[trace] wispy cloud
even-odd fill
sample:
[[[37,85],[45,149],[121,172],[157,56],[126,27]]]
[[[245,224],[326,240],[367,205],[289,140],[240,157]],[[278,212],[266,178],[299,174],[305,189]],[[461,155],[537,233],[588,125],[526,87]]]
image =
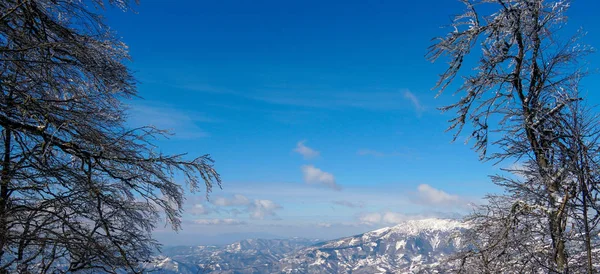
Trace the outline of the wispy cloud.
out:
[[[197,112],[182,110],[169,105],[159,103],[147,102],[130,104],[128,122],[135,127],[146,126],[150,125],[162,130],[166,130],[173,134],[172,138],[185,139],[194,139],[208,136],[208,134],[197,125],[201,123],[215,122],[216,120],[208,118],[206,115]]]
[[[196,204],[189,208],[184,211],[192,215],[207,215],[207,214],[211,213],[211,210],[204,205],[202,204]]]
[[[228,88],[202,84],[187,84],[178,87],[199,92],[212,93],[227,94],[231,96],[240,97],[276,105],[282,105],[313,108],[332,109],[351,108],[388,111],[406,108],[406,99],[405,90],[401,89],[386,89],[365,87],[355,91],[341,90],[338,88],[317,86],[313,85],[305,86],[268,86],[258,87],[252,92],[240,92]]]
[[[345,200],[339,200],[337,201],[332,201],[333,204],[350,208],[362,208],[366,205],[362,202],[353,202]]]
[[[405,99],[402,91],[394,90],[376,90],[348,91],[337,91],[313,89],[309,91],[305,89],[301,90],[289,89],[283,90],[275,90],[265,91],[253,94],[251,98],[273,104],[298,106],[305,107],[333,109],[340,108],[354,108],[374,110],[397,110],[406,106],[402,103]]]
[[[325,228],[329,229],[330,228],[336,230],[342,228],[355,227],[353,228],[361,227],[365,227],[365,229],[367,229],[363,223],[349,222],[321,222],[314,224],[314,225],[320,228]]]
[[[413,106],[418,114],[422,113],[424,110],[424,108],[417,96],[408,90],[404,92],[404,98],[410,101]]]
[[[250,204],[250,200],[246,197],[244,195],[236,194],[232,196],[234,197],[229,198],[223,197],[218,197],[212,201],[213,204],[219,206],[244,206]]]
[[[328,228],[332,227],[333,224],[332,223],[328,223],[320,222],[322,223],[317,223],[316,226],[319,227],[324,228]]]
[[[377,212],[372,212],[368,213],[364,213],[360,214],[358,218],[361,224],[365,224],[370,225],[377,224],[381,223],[382,218],[382,214]]]
[[[408,214],[399,212],[389,211],[384,211],[382,212],[367,212],[359,214],[357,217],[359,224],[367,225],[371,226],[380,225],[394,225],[410,220],[417,220],[431,218],[457,218],[462,215],[455,213],[444,213],[434,212],[415,214]]]
[[[357,151],[357,154],[361,156],[367,156],[382,157],[386,156],[386,154],[382,152],[374,150],[368,149],[361,149]]]
[[[320,152],[305,145],[306,142],[307,141],[303,140],[298,142],[294,151],[304,157],[304,159],[309,159],[317,157],[320,155]]]
[[[305,183],[310,184],[318,184],[326,186],[331,188],[335,190],[341,190],[341,188],[336,182],[334,176],[330,173],[324,171],[311,165],[305,165],[301,167]]]
[[[198,219],[193,221],[195,224],[204,225],[242,225],[247,224],[245,221],[233,219]]]
[[[236,194],[230,198],[222,197],[218,197],[211,202],[215,205],[222,207],[237,207],[230,210],[230,213],[234,215],[239,215],[245,213],[249,214],[250,218],[255,219],[263,219],[266,217],[272,217],[278,219],[276,212],[284,207],[271,200],[261,199],[254,199],[252,200],[243,195]]]
[[[414,159],[419,158],[417,153],[412,149],[408,148],[402,148],[401,151],[383,151],[371,149],[365,148],[367,149],[360,149],[357,151],[357,155],[361,156],[370,157],[375,157],[379,158],[384,157],[399,157],[416,158]]]
[[[379,213],[380,212],[372,212],[360,214],[358,218],[361,224],[370,225],[375,225],[379,224],[390,225],[398,224],[407,220],[418,219],[423,218],[423,216],[415,215],[407,215],[402,213],[387,211]]]

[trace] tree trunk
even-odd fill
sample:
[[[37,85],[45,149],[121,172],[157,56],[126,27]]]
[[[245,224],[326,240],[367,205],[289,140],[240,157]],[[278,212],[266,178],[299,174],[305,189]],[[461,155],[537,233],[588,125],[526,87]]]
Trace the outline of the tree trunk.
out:
[[[9,197],[10,193],[9,191],[11,178],[11,151],[12,131],[10,127],[4,127],[3,134],[4,141],[2,161],[2,170],[0,173],[0,261],[4,258],[6,247],[8,243],[8,220],[9,214],[7,214]],[[7,110],[6,114],[9,118],[13,106],[12,91],[8,93],[6,105],[8,110]],[[8,270],[4,269],[0,269],[0,274],[8,273]]]
[[[552,210],[550,214],[549,220],[550,224],[551,236],[553,242],[554,252],[554,262],[556,263],[557,271],[560,273],[567,273],[567,263],[565,246],[565,242],[563,236],[562,219],[560,210]]]
[[[10,171],[10,152],[11,144],[12,132],[9,128],[5,128],[4,133],[4,153],[2,161],[2,169],[0,177],[0,259],[3,259],[5,253],[5,249],[8,241],[7,221],[8,215],[6,214],[7,210],[9,195]],[[0,269],[0,273],[8,273],[7,270]]]

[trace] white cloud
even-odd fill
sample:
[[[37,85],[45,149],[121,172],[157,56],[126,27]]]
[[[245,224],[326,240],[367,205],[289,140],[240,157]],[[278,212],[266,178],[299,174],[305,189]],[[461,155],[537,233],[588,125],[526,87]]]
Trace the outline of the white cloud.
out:
[[[282,209],[282,206],[270,200],[260,199],[256,199],[252,200],[243,195],[235,194],[232,198],[219,197],[215,199],[212,203],[217,206],[226,207],[242,207],[242,209],[234,208],[230,210],[230,214],[235,216],[239,215],[243,213],[248,213],[251,218],[256,219],[263,219],[268,216],[273,217],[277,217],[276,212],[277,210]]]
[[[341,190],[341,188],[336,182],[334,176],[330,173],[324,171],[311,165],[303,165],[302,170],[303,174],[305,183],[310,184],[321,184],[327,186],[336,190]]]
[[[243,225],[247,223],[244,221],[233,219],[197,219],[199,220],[194,220],[194,223],[201,225]]]
[[[466,206],[467,202],[462,199],[457,195],[453,195],[438,189],[426,184],[420,184],[417,189],[417,195],[413,199],[413,201],[421,204],[437,206]]]
[[[250,214],[250,217],[254,219],[263,219],[267,216],[276,216],[276,215],[275,211],[282,208],[280,205],[270,200],[260,200],[258,199],[253,201],[253,203],[249,205],[248,210]]]
[[[393,225],[412,219],[416,219],[423,218],[420,216],[409,216],[405,214],[396,212],[386,211],[387,212],[380,213],[376,212],[372,212],[360,214],[358,219],[361,224],[372,225],[380,224],[389,225]]]
[[[332,201],[333,204],[346,207],[353,208],[362,208],[364,207],[364,203],[362,202],[354,202],[343,200],[339,200],[337,201]]]
[[[405,91],[404,94],[405,99],[408,99],[413,105],[418,114],[424,111],[424,107],[421,104],[417,96],[409,91]]]
[[[431,218],[449,218],[450,216],[455,217],[457,216],[446,213],[431,213],[411,214],[407,214],[398,212],[388,211],[384,212],[369,212],[363,213],[358,215],[358,221],[360,224],[373,226],[374,225],[394,225],[410,220],[415,220]]]
[[[210,213],[210,211],[207,207],[202,204],[195,204],[190,208],[186,210],[186,212],[191,214],[192,215],[205,215]]]
[[[332,224],[330,223],[317,223],[316,226],[319,227],[324,228],[328,228],[332,227]]]
[[[334,228],[336,229],[354,227],[363,227],[367,224],[364,223],[348,222],[318,222],[320,223],[313,224],[310,226],[315,226],[321,228]]]
[[[212,203],[218,206],[244,206],[250,204],[250,200],[246,197],[242,195],[236,194],[231,198],[219,197],[218,197],[212,201]]]
[[[314,158],[320,155],[320,152],[309,147],[305,145],[305,140],[298,142],[296,148],[293,150],[304,157],[304,159],[309,159]]]
[[[370,225],[377,224],[381,223],[382,217],[383,216],[379,213],[373,212],[369,213],[364,213],[359,216],[359,220],[361,224],[365,224]]]
[[[401,213],[393,212],[385,212],[382,216],[382,221],[383,223],[392,224],[397,224],[407,220],[411,218],[406,215]]]

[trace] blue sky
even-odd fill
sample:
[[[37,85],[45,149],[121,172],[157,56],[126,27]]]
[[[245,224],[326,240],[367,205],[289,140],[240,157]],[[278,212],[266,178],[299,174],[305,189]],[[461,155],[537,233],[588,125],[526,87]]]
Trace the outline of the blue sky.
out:
[[[251,236],[264,237],[287,237],[294,236],[332,238],[362,232],[410,218],[429,217],[452,217],[467,211],[469,202],[480,202],[485,193],[498,191],[486,177],[513,163],[502,163],[496,166],[478,161],[478,157],[462,139],[451,144],[452,134],[444,132],[451,114],[442,114],[436,108],[458,99],[449,92],[436,99],[432,87],[445,66],[444,62],[430,63],[424,57],[432,38],[443,35],[452,15],[464,9],[458,1],[248,1],[174,1],[144,0],[134,11],[125,13],[112,9],[106,13],[109,25],[129,46],[133,60],[130,65],[139,81],[139,93],[145,100],[130,100],[131,124],[150,124],[172,130],[175,135],[158,143],[164,152],[196,155],[211,154],[223,179],[223,189],[214,191],[207,202],[204,192],[188,195],[183,228],[178,234],[160,226],[155,235],[165,244],[190,244],[213,243]],[[585,41],[593,45],[600,36],[600,29],[594,12],[600,9],[599,1],[581,0],[573,2],[568,29],[583,27],[590,32]],[[595,75],[584,82],[584,91],[588,91],[592,102],[599,102],[593,92],[598,83]],[[590,58],[592,65],[599,57]]]

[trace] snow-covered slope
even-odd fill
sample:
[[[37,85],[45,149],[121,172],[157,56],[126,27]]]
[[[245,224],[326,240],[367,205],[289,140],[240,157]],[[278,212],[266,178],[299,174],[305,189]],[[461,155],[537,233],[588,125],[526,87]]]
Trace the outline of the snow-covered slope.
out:
[[[467,226],[459,221],[434,219],[408,221],[397,226],[380,229],[355,236],[327,242],[303,249],[285,258],[278,263],[280,271],[287,273],[414,273],[436,265],[443,260],[450,254],[456,252],[461,240],[460,234]]]
[[[358,235],[319,243],[312,241],[296,239],[284,240],[248,240],[221,247],[182,247],[169,250],[149,265],[148,269],[159,270],[163,273],[190,273],[189,270],[194,270],[204,273],[415,273],[422,272],[442,262],[449,255],[456,252],[461,240],[461,234],[466,228],[465,224],[454,220],[427,219],[407,221],[392,227],[384,228]]]

